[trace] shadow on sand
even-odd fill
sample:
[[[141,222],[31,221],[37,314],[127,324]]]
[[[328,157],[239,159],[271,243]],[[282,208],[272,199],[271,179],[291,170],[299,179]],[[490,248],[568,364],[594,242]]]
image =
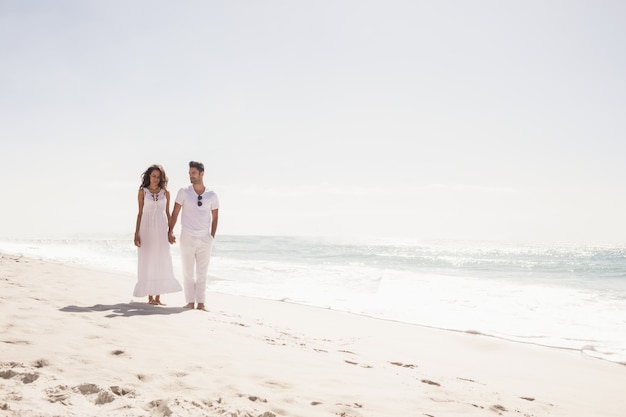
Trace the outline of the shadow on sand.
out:
[[[173,307],[157,306],[145,303],[118,303],[120,304],[108,305],[104,305],[98,304],[91,306],[84,307],[71,305],[61,308],[60,311],[67,312],[75,312],[79,313],[88,312],[101,312],[112,311],[104,317],[110,317],[108,318],[121,317],[126,317],[152,315],[166,315],[177,314],[191,310],[181,307]]]

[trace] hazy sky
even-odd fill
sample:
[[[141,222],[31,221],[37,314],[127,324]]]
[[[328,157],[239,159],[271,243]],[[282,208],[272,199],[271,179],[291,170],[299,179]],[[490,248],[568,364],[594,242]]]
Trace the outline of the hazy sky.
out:
[[[221,198],[219,234],[330,235],[626,243],[626,1],[578,1],[396,1],[392,0],[238,1],[34,1],[0,0],[0,171],[1,177],[0,236],[55,236],[109,232],[133,235],[140,175],[152,162],[165,166],[173,194],[188,183],[188,160],[201,160],[207,166],[205,181]]]

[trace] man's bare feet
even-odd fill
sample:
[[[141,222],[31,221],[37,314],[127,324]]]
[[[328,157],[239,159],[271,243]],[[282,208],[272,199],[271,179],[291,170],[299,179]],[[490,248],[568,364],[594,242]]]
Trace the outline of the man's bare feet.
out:
[[[205,306],[204,303],[198,303],[197,308],[198,310],[207,311],[208,311]]]
[[[193,309],[194,309],[194,304],[195,303],[191,302],[187,304],[182,308]]]

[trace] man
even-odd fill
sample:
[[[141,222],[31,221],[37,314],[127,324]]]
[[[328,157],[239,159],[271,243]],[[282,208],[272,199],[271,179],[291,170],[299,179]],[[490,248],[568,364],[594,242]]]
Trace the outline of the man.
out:
[[[206,297],[206,283],[209,263],[214,239],[217,228],[219,203],[216,193],[206,189],[203,182],[204,164],[192,160],[189,164],[189,176],[191,185],[180,189],[177,194],[174,207],[170,219],[168,237],[171,244],[177,242],[173,232],[178,216],[182,207],[180,246],[181,259],[183,271],[183,284],[186,303],[185,308],[195,308],[206,311],[205,301]]]

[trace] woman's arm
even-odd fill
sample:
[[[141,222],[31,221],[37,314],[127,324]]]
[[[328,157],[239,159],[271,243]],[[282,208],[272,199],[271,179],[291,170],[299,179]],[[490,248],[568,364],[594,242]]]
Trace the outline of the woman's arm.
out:
[[[166,208],[165,208],[167,219],[168,225],[169,227],[170,217],[171,217],[170,212],[170,193],[167,189],[165,192],[166,198]]]
[[[134,238],[134,243],[137,247],[141,247],[141,243],[139,233],[142,216],[145,195],[143,191],[143,189],[140,189],[138,193],[138,211],[136,223],[136,228]]]

